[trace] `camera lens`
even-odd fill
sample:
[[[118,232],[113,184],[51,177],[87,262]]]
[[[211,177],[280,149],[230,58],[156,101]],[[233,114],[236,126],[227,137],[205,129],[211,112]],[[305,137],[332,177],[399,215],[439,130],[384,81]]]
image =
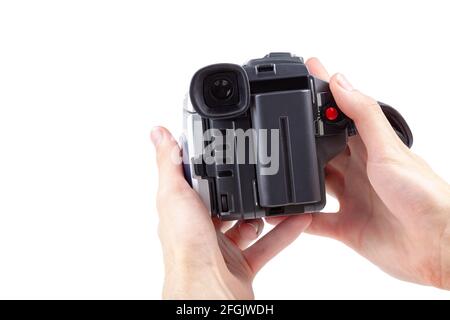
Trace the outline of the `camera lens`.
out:
[[[215,81],[211,87],[211,92],[212,96],[218,100],[226,100],[230,98],[232,96],[233,92],[233,86],[231,82],[226,79],[220,79]]]
[[[216,108],[231,107],[231,108],[239,103],[240,98],[238,84],[239,86],[239,82],[238,73],[233,71],[227,71],[223,72],[213,72],[209,74],[204,78],[203,83],[203,95],[205,103],[208,108]]]

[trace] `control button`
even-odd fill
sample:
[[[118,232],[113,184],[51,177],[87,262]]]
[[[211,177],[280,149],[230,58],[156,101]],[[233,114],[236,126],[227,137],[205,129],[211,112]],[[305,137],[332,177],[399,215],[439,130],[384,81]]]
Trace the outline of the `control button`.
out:
[[[325,111],[325,115],[326,119],[330,121],[334,121],[338,118],[339,114],[339,112],[336,108],[332,107],[328,107]]]
[[[222,212],[228,212],[229,210],[228,202],[228,198],[227,195],[223,194],[221,196],[221,206]]]
[[[288,58],[292,57],[292,54],[288,52],[273,52],[269,53],[266,57],[273,58],[281,57],[282,58]]]

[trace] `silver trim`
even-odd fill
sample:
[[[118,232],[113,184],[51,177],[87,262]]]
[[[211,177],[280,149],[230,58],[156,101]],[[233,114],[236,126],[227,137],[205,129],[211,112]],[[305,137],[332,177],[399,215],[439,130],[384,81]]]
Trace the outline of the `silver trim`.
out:
[[[192,187],[199,195],[202,201],[211,213],[210,194],[209,185],[207,180],[195,175],[193,159],[203,156],[203,127],[201,118],[193,109],[187,94],[183,104],[183,133],[186,138],[189,157],[190,159],[189,165],[192,181]]]

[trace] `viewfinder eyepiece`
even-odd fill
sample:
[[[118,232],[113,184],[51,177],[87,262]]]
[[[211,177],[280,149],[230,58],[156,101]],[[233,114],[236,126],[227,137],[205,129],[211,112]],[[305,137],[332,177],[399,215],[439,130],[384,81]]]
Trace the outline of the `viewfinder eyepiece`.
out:
[[[231,96],[233,92],[232,84],[226,79],[222,79],[220,80],[216,80],[213,84],[212,89],[211,87],[211,92],[214,98],[218,100],[226,100],[231,97]]]
[[[202,117],[216,119],[234,117],[246,111],[249,105],[250,93],[247,75],[241,66],[230,64],[218,64],[209,66],[198,71],[194,76],[191,82],[190,92],[190,96],[193,107]]]

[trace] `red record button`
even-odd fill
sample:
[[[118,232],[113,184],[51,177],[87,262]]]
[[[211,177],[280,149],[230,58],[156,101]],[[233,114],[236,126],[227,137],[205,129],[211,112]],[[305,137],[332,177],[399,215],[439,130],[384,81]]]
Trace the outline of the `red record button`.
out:
[[[339,114],[338,110],[336,108],[332,107],[328,107],[325,111],[325,115],[326,119],[330,121],[334,121],[338,118]]]

